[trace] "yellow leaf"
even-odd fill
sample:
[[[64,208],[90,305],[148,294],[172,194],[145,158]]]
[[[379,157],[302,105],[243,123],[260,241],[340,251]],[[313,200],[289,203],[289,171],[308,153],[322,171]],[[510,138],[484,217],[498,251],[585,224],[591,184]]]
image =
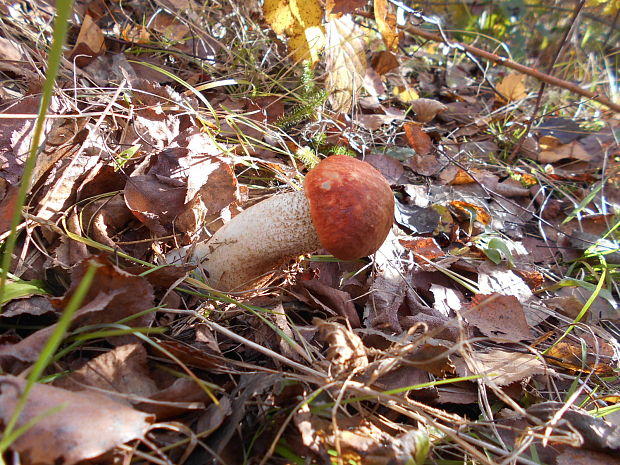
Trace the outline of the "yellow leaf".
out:
[[[519,100],[527,96],[527,91],[525,85],[525,75],[520,73],[512,72],[503,78],[501,82],[497,86],[497,90],[510,102]]]
[[[388,50],[394,51],[398,50],[399,36],[397,28],[396,17],[393,11],[394,7],[385,0],[374,0],[374,8],[375,20],[377,24],[377,27]]]
[[[404,103],[410,103],[415,100],[419,99],[419,95],[413,88],[401,86],[395,86],[392,92],[394,96],[395,96]]]
[[[309,58],[313,64],[319,60],[319,55],[325,44],[325,32],[322,24],[323,10],[319,0],[265,0],[263,7],[264,18],[276,34],[285,35],[289,38],[289,47],[295,59],[301,61]]]
[[[361,28],[353,21],[351,15],[345,15],[339,18],[332,14],[327,26],[326,71],[326,89],[329,95],[329,101],[334,111],[346,113],[351,109],[353,95],[359,95],[367,65],[365,52],[366,46]]]

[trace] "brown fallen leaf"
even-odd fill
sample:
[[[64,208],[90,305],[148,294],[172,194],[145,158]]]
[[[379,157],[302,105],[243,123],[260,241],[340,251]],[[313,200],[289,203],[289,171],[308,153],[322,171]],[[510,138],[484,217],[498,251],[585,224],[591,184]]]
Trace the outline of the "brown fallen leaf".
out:
[[[379,76],[383,76],[392,70],[398,68],[400,65],[398,59],[394,53],[388,50],[383,50],[376,54],[372,61],[372,67],[376,72]]]
[[[230,164],[222,158],[201,153],[208,144],[199,145],[202,138],[193,135],[182,138],[187,144],[187,148],[171,148],[156,154],[154,163],[148,169],[146,173],[137,173],[129,178],[125,187],[125,202],[135,216],[156,234],[163,235],[174,230],[192,234],[220,216],[222,210],[239,200],[239,190],[236,178]]]
[[[416,153],[415,155],[404,162],[403,164],[408,167],[414,172],[423,176],[434,176],[441,171],[444,165],[435,154],[420,155]]]
[[[6,188],[3,197],[0,202],[0,234],[1,234],[9,230],[11,226],[11,222],[14,214],[18,191],[18,187],[14,186],[10,184],[6,183]]]
[[[511,352],[502,350],[491,350],[487,353],[477,352],[468,354],[465,360],[461,359],[455,359],[454,363],[459,376],[482,375],[482,381],[491,380],[498,386],[505,386],[514,382],[529,378],[534,375],[554,373],[552,369],[547,367],[539,358],[532,354]]]
[[[335,430],[333,422],[310,413],[306,407],[297,412],[293,420],[299,431],[294,438],[286,438],[295,441],[298,450],[306,448],[321,458],[321,463],[330,463],[330,453],[335,449],[337,444],[342,455],[340,457],[344,463],[362,463],[366,465],[400,465],[424,463],[429,447],[428,435],[424,431],[414,429],[402,434],[392,435],[375,425],[370,421],[359,416],[351,417],[340,416],[333,419],[337,424]]]
[[[433,147],[431,139],[422,129],[421,125],[407,121],[403,126],[408,143],[416,152],[418,154],[423,156],[429,154]]]
[[[29,64],[19,42],[2,37],[0,37],[0,70],[12,72],[32,80],[36,79],[32,69],[26,64]]]
[[[439,178],[442,184],[451,185],[462,185],[471,184],[476,182],[471,173],[477,176],[478,170],[474,169],[466,170],[454,165],[450,165],[441,171]]]
[[[473,297],[467,309],[463,311],[463,315],[467,322],[477,327],[481,332],[492,340],[499,342],[504,342],[508,341],[515,342],[529,339],[532,337],[530,328],[525,317],[523,307],[517,298],[513,296],[503,295],[495,293],[486,295],[482,294],[478,294]]]
[[[403,164],[394,157],[388,155],[376,153],[372,153],[365,156],[364,160],[378,170],[386,179],[391,184],[396,184],[400,182],[404,182],[403,176],[404,174]]]
[[[22,315],[32,315],[37,316],[56,313],[56,310],[52,306],[47,298],[47,297],[36,295],[30,296],[32,297],[16,299],[6,304],[0,316],[0,318],[10,318]]]
[[[549,401],[536,404],[526,409],[528,414],[545,422],[550,421],[560,410],[564,410],[560,418],[569,423],[571,427],[570,429],[579,433],[583,440],[582,449],[604,452],[617,453],[620,449],[620,427],[611,424],[601,418],[595,417],[590,414],[584,409],[574,406],[566,410],[566,405],[560,402]]]
[[[338,13],[346,14],[355,12],[356,10],[365,6],[368,0],[327,0],[326,5],[326,10],[327,14],[340,14]]]
[[[533,296],[532,291],[525,281],[512,270],[508,269],[504,266],[496,265],[487,261],[478,267],[478,278],[479,290],[481,294],[489,294],[496,293],[504,295],[516,297],[519,302],[524,303],[528,302]]]
[[[448,205],[452,214],[455,216],[458,221],[467,222],[478,222],[484,225],[489,225],[491,221],[491,217],[487,210],[477,205],[463,201],[450,201]]]
[[[333,312],[346,318],[350,326],[358,329],[361,325],[357,312],[350,294],[346,292],[329,286],[318,280],[305,280],[300,283],[308,292],[310,297],[317,303],[327,308]]]
[[[190,35],[190,28],[173,15],[165,12],[159,12],[150,24],[154,30],[164,35],[168,39],[177,42],[182,41]]]
[[[595,338],[588,334],[582,334],[581,337],[587,348],[586,360],[583,359],[583,347],[581,341],[578,342],[567,339],[552,346],[546,353],[549,357],[548,362],[553,365],[562,367],[573,372],[578,372],[589,373],[593,371],[602,376],[610,376],[614,372],[615,368],[611,361],[613,358],[614,351],[611,345],[607,342],[600,338]]]
[[[417,121],[421,123],[426,123],[431,121],[440,113],[447,110],[447,106],[440,102],[432,99],[421,98],[419,99],[413,100],[410,104],[415,113]]]
[[[569,159],[587,161],[592,160],[592,155],[590,155],[578,141],[574,141],[567,144],[559,145],[550,150],[543,150],[538,153],[537,157],[537,161],[541,163],[553,163],[563,159]]]
[[[212,399],[205,387],[197,384],[194,380],[186,378],[178,378],[171,385],[151,395],[149,399],[135,404],[135,408],[155,415],[159,421],[175,417],[187,412],[202,412],[208,404],[210,409],[214,406],[217,410],[217,405],[213,404],[209,405]]]
[[[52,303],[56,309],[60,310],[64,309],[80,282],[91,260],[99,265],[95,278],[94,284],[88,291],[83,301],[82,306],[75,314],[72,324],[72,328],[81,326],[115,322],[128,317],[152,307],[154,298],[152,286],[144,278],[126,273],[109,263],[104,256],[99,256],[84,261],[75,268],[72,274],[72,283],[70,289],[64,297],[51,299]],[[20,371],[24,365],[28,365],[38,359],[42,348],[57,326],[51,325],[35,332],[18,343],[13,345],[0,346],[0,366],[7,372]],[[149,326],[154,318],[153,313],[147,313],[141,317],[133,319],[126,324],[133,326]]]
[[[110,396],[114,401],[125,403],[113,393],[118,393],[146,397],[154,394],[158,390],[154,382],[149,375],[145,349],[139,342],[119,346],[90,360],[67,376],[56,381],[54,385],[72,391],[83,391],[93,387],[110,392]]]
[[[89,64],[94,58],[105,50],[105,39],[102,31],[93,19],[91,15],[87,13],[84,17],[74,48],[69,55],[69,60],[73,61],[80,69]]]
[[[617,452],[611,453],[606,453],[569,447],[565,447],[556,459],[556,465],[620,465],[620,457],[617,456]]]
[[[502,80],[496,87],[501,94],[505,98],[507,102],[511,102],[523,99],[527,96],[527,91],[525,85],[525,81],[526,75],[516,72],[512,72],[505,76]]]
[[[101,395],[91,392],[73,392],[43,384],[35,384],[30,393],[24,409],[17,423],[18,428],[40,416],[11,445],[11,450],[20,453],[23,463],[42,465],[53,465],[57,464],[72,465],[85,460],[95,458],[126,442],[143,439],[155,417],[135,410]],[[16,407],[26,383],[24,379],[11,376],[0,376],[0,420],[6,425]]]
[[[401,239],[400,242],[406,249],[414,252],[414,259],[418,264],[423,265],[428,264],[428,260],[432,261],[437,258],[442,257],[445,255],[439,246],[433,238],[421,237],[415,237],[410,239]],[[424,260],[422,257],[428,259]]]
[[[180,94],[169,86],[163,86],[156,83],[139,78],[134,78],[130,83],[133,99],[132,99],[134,115],[133,123],[128,127],[126,143],[130,145],[139,144],[145,144],[155,149],[161,150],[171,145],[181,132],[182,128],[188,127],[194,124],[188,115],[188,107],[197,106],[197,103],[190,98]]]

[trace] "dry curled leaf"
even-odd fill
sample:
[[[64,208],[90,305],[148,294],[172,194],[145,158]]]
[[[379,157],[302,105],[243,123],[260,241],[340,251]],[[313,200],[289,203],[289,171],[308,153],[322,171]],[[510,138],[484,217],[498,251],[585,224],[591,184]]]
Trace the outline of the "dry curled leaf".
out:
[[[448,107],[442,103],[432,99],[421,98],[419,99],[413,100],[410,104],[415,113],[417,122],[426,123],[432,120],[440,113],[447,110]]]
[[[352,372],[361,370],[368,366],[368,360],[365,347],[360,337],[355,334],[339,323],[328,322],[317,319],[313,321],[318,328],[321,339],[328,344],[327,357],[330,363],[330,369],[333,374],[348,374]]]
[[[324,419],[310,413],[308,407],[300,409],[294,418],[294,422],[299,430],[297,437],[301,440],[301,444],[322,458],[321,463],[330,463],[330,453],[338,446],[344,463],[362,463],[366,465],[415,465],[424,463],[430,445],[426,431],[413,429],[403,434],[392,435],[368,420],[358,416],[352,417],[338,416],[332,421]],[[338,426],[334,429],[334,421]]]

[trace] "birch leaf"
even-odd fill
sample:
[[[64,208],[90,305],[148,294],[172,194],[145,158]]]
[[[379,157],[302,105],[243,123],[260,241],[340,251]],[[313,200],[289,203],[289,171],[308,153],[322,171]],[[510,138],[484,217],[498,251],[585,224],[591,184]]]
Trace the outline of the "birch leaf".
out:
[[[319,0],[265,0],[263,10],[265,19],[275,33],[287,36],[289,40],[288,45],[295,59],[301,61],[309,58],[313,64],[319,60],[319,54],[325,45],[325,34],[322,20],[324,12]]]

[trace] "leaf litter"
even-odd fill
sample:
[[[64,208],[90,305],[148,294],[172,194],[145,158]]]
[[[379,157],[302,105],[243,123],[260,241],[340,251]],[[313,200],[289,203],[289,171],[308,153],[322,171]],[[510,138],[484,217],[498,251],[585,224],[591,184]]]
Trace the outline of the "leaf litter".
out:
[[[50,109],[7,285],[16,290],[2,310],[0,415],[7,424],[32,367],[91,263],[99,265],[96,277],[74,317],[62,347],[28,397],[18,427],[44,413],[10,447],[13,463],[69,463],[139,459],[170,463],[219,461],[236,464],[250,458],[259,463],[432,463],[469,457],[477,463],[533,462],[532,448],[550,463],[611,463],[618,427],[596,416],[610,416],[617,401],[618,345],[617,116],[589,101],[578,118],[568,106],[543,115],[529,128],[529,107],[537,88],[526,75],[498,68],[482,70],[451,43],[424,42],[401,26],[400,16],[428,21],[388,0],[309,2],[271,0],[214,6],[166,1],[166,11],[136,1],[123,7],[110,1],[76,5],[64,71]],[[396,198],[396,222],[386,241],[373,257],[352,262],[336,262],[323,251],[296,259],[273,271],[256,290],[228,296],[206,287],[192,265],[168,265],[169,252],[205,240],[244,208],[282,191],[300,189],[304,174],[325,155],[342,152],[368,161],[388,179]],[[49,11],[1,7],[0,70],[10,83],[0,90],[0,232],[6,240],[39,103],[38,67],[44,69],[45,53],[33,54],[34,20],[49,34]],[[460,22],[455,8],[444,20]],[[545,94],[559,107],[556,91]]]

